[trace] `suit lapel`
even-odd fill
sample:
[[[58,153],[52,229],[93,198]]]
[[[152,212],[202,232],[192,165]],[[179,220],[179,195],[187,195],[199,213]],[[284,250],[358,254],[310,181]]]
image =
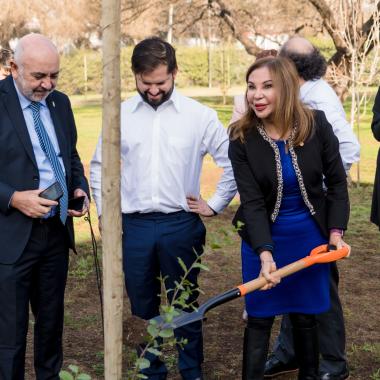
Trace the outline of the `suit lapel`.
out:
[[[37,169],[37,165],[31,141],[24,117],[16,91],[14,87],[12,77],[9,77],[6,81],[4,87],[7,92],[2,94],[2,99],[4,106],[8,111],[8,115],[22,143],[25,150]]]
[[[64,130],[64,126],[60,117],[58,113],[59,105],[54,98],[54,93],[51,93],[46,100],[50,113],[53,123],[57,139],[64,164],[65,165],[66,173],[68,173],[68,169],[70,165],[68,161],[69,160],[67,148],[67,139]]]

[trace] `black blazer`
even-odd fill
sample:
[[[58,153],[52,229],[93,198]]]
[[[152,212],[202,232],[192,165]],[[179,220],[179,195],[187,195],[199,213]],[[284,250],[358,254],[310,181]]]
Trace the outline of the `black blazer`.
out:
[[[229,155],[240,195],[241,203],[233,222],[236,227],[239,220],[244,224],[239,232],[240,236],[256,249],[265,245],[274,245],[270,231],[270,217],[275,207],[279,183],[276,172],[276,162],[273,149],[270,145],[254,127],[247,135],[244,144],[239,139],[230,142]],[[295,151],[308,198],[315,211],[314,217],[323,234],[327,237],[329,228],[337,228],[346,229],[349,215],[349,205],[346,174],[344,170],[339,151],[339,143],[331,127],[322,111],[314,111],[315,119],[315,130],[312,136],[301,146],[296,147]],[[323,190],[323,176],[325,177],[324,181],[328,191]]]
[[[32,145],[12,77],[10,76],[0,82],[0,226],[0,263],[5,264],[12,264],[19,258],[27,243],[30,235],[33,220],[17,210],[8,207],[10,199],[14,191],[20,191],[38,189],[39,183],[39,173]],[[66,179],[69,197],[72,197],[74,189],[81,188],[89,195],[89,189],[80,158],[76,149],[77,133],[74,118],[68,97],[61,92],[53,91],[46,99],[55,129],[66,172]],[[67,217],[66,227],[71,248],[75,250],[73,224],[72,217]]]

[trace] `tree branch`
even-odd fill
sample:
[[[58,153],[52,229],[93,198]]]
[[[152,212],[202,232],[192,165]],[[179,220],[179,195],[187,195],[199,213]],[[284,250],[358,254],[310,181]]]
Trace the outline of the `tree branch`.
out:
[[[235,38],[242,43],[248,54],[256,56],[255,55],[262,50],[250,37],[252,34],[252,30],[246,28],[242,28],[237,25],[230,9],[226,6],[222,0],[209,0],[209,5],[214,14],[222,19],[228,27],[232,33]],[[255,31],[253,34],[257,35]]]
[[[340,27],[332,11],[329,7],[325,0],[308,0],[316,9],[321,16],[323,21],[323,25],[331,37],[335,46],[337,51],[334,55],[338,55],[339,56],[344,55],[348,53],[348,49],[347,45],[345,41],[339,33]],[[329,59],[332,60],[333,58]]]

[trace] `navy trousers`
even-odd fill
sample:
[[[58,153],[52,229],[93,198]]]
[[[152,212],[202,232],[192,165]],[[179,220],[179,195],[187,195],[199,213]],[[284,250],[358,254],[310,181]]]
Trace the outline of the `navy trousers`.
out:
[[[132,314],[146,320],[159,315],[161,284],[159,277],[163,276],[166,290],[175,289],[175,282],[180,282],[184,273],[178,261],[178,257],[182,259],[188,269],[198,255],[202,255],[206,232],[203,223],[197,214],[182,211],[169,214],[157,213],[139,214],[123,214],[123,263],[126,287],[131,304]],[[201,377],[201,365],[203,361],[203,350],[202,327],[201,322],[196,322],[173,331],[177,339],[186,338],[188,342],[183,349],[179,348],[179,369],[183,379],[192,380]],[[166,379],[167,370],[164,364],[156,357],[150,357],[151,366],[143,372],[151,380],[157,380]],[[193,285],[195,290],[198,286],[197,279],[200,270],[194,268],[187,278]],[[199,293],[194,291],[188,303],[196,302]],[[169,300],[174,292],[168,292]]]

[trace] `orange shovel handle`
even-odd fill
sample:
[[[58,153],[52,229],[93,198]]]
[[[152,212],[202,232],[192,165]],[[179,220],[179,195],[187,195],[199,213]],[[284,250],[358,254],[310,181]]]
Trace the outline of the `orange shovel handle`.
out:
[[[282,278],[308,267],[314,264],[321,263],[327,263],[331,262],[336,261],[345,257],[349,254],[349,247],[344,247],[337,250],[328,251],[328,244],[322,245],[315,248],[310,252],[310,255],[297,261],[287,265],[283,267],[272,273],[274,275],[277,277]],[[255,279],[239,286],[238,287],[242,296],[261,288],[267,284],[267,280],[263,277],[259,277]]]

